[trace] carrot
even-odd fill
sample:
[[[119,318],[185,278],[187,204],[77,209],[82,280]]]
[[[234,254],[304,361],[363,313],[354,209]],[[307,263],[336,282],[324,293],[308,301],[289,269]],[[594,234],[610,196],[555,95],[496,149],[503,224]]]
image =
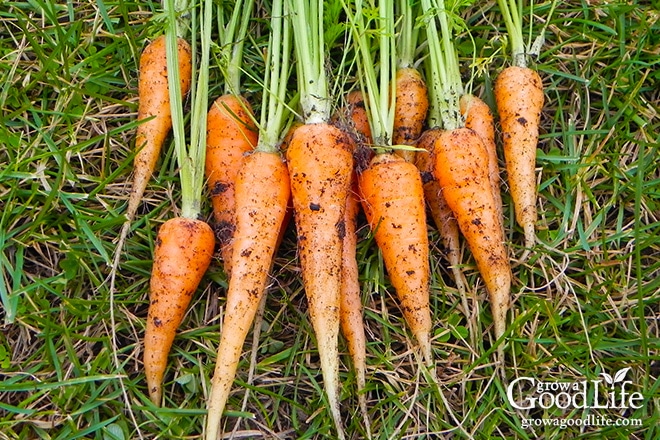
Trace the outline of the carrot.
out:
[[[167,70],[174,73],[168,78],[169,93],[173,127],[175,152],[179,168],[181,191],[181,217],[170,219],[161,226],[157,235],[149,294],[149,306],[145,336],[144,363],[149,395],[154,404],[160,405],[162,398],[162,380],[170,350],[179,324],[191,299],[212,259],[215,243],[215,236],[209,225],[198,219],[200,215],[206,126],[206,112],[208,96],[208,64],[210,49],[210,38],[211,0],[205,0],[203,4],[203,17],[199,76],[196,80],[191,120],[198,123],[192,127],[190,146],[186,147],[183,125],[182,95],[179,86],[178,72],[174,67],[178,65],[177,32],[178,23],[173,0],[168,0],[165,4],[168,20],[168,27],[166,31]]]
[[[498,211],[492,189],[489,164],[489,154],[480,136],[473,130],[465,127],[465,122],[461,116],[459,98],[464,95],[460,71],[447,11],[443,0],[421,0],[424,14],[435,14],[434,18],[426,22],[427,39],[429,43],[428,82],[433,85],[430,89],[433,104],[430,113],[430,121],[441,122],[444,130],[433,144],[434,165],[433,170],[447,204],[454,214],[461,232],[465,238],[489,293],[495,338],[499,339],[506,332],[506,316],[510,301],[511,272],[506,248],[504,244],[503,226]],[[502,343],[498,348],[498,355],[501,365],[504,359],[504,351]]]
[[[234,237],[231,272],[219,347],[208,405],[206,440],[213,440],[217,438],[222,412],[229,396],[229,392],[234,379],[245,339],[254,319],[260,302],[264,294],[269,272],[279,239],[280,232],[286,213],[289,196],[289,178],[287,168],[279,154],[266,151],[256,151],[245,158],[235,183],[236,205],[235,213],[236,227]]]
[[[365,392],[366,384],[366,342],[360,290],[358,262],[356,258],[357,246],[357,222],[360,206],[357,194],[357,182],[354,175],[354,189],[347,195],[345,214],[345,233],[343,237],[342,264],[342,277],[340,297],[340,326],[348,347],[355,371],[358,391],[358,401],[365,425],[367,438],[371,438],[371,432]]]
[[[392,144],[396,146],[414,146],[424,127],[429,106],[429,101],[427,87],[424,79],[414,63],[418,44],[418,28],[415,24],[415,18],[418,12],[409,0],[398,0],[395,5],[398,25],[396,30],[397,34],[396,45],[397,64],[395,78],[395,103]],[[409,162],[415,162],[415,149],[396,148],[395,153]]]
[[[287,168],[278,149],[279,137],[283,126],[290,53],[290,29],[284,20],[282,0],[275,0],[272,5],[271,20],[267,65],[272,68],[265,74],[263,102],[259,127],[259,140],[254,151],[242,160],[235,182],[235,207],[234,218],[236,229],[233,237],[228,291],[221,335],[208,403],[205,440],[217,440],[220,428],[220,421],[238,366],[243,344],[264,296],[269,273],[287,216],[290,193],[290,181]]]
[[[544,95],[542,81],[538,73],[527,66],[528,53],[524,40],[522,25],[522,12],[518,1],[510,0],[497,0],[506,26],[510,42],[512,65],[504,69],[498,76],[495,83],[495,99],[500,121],[506,170],[517,223],[523,228],[525,250],[519,260],[525,260],[536,242],[535,230],[537,217],[536,196],[536,151],[538,142],[540,118],[544,102]]]
[[[419,71],[413,67],[397,68],[396,79],[396,102],[392,141],[393,145],[404,145],[413,146],[422,133],[427,114],[429,104],[426,85]],[[411,149],[397,149],[394,151],[408,162],[413,162],[415,157],[415,151]]]
[[[168,87],[168,72],[166,64],[166,46],[165,36],[161,35],[148,45],[143,52],[140,59],[140,73],[138,87],[139,104],[137,120],[146,121],[137,127],[135,144],[138,151],[134,160],[134,167],[133,186],[130,193],[126,215],[129,222],[134,218],[149,180],[154,170],[164,142],[172,127],[172,119]],[[192,54],[189,43],[182,38],[177,38],[181,94],[186,95],[191,88]]]
[[[493,116],[489,107],[484,101],[473,95],[466,94],[461,97],[459,102],[461,114],[465,117],[465,127],[472,129],[480,136],[488,153],[488,160],[489,178],[497,212],[498,217],[503,224],[503,212],[500,182],[500,175],[495,137],[495,130]]]
[[[472,129],[459,128],[448,131],[444,131],[436,141],[433,148],[435,159],[434,173],[440,184],[447,204],[455,214],[461,231],[467,242],[489,293],[496,339],[500,338],[506,330],[506,315],[510,301],[511,272],[500,221],[496,215],[496,208],[490,185],[488,169],[480,165],[488,162],[488,154],[482,140]]]
[[[175,217],[163,223],[158,232],[154,254],[154,260],[150,282],[149,297],[149,305],[144,343],[144,366],[150,399],[158,406],[163,398],[161,385],[167,362],[167,357],[173,342],[175,335],[193,295],[210,263],[213,255],[215,240],[212,229],[204,222],[198,220]]]
[[[428,241],[422,183],[419,172],[414,165],[391,153],[383,153],[375,156],[369,167],[360,174],[359,179],[360,192],[363,198],[362,205],[378,246],[381,251],[390,280],[397,293],[406,322],[420,345],[425,361],[430,365],[432,361],[430,334],[432,326],[429,299],[429,278]]]
[[[244,156],[248,152],[253,150],[257,143],[258,134],[253,124],[254,117],[249,103],[242,97],[229,94],[225,94],[216,99],[208,113],[207,120],[207,136],[205,170],[214,215],[216,234],[218,238],[224,267],[227,274],[231,273],[232,238],[235,230],[234,218],[235,204],[235,193],[234,184]]]
[[[354,10],[346,9],[357,45],[359,74],[369,104],[368,111],[374,145],[378,147],[377,154],[357,177],[363,210],[382,255],[390,281],[396,291],[404,317],[421,350],[425,363],[430,367],[433,362],[430,335],[431,331],[429,250],[423,189],[420,173],[414,164],[406,161],[393,151],[396,147],[392,142],[396,110],[397,82],[393,80],[396,65],[394,5],[392,1],[381,1],[378,7],[378,19],[368,19],[369,28],[365,19],[367,13],[358,2]],[[364,36],[372,31],[379,35],[376,52]],[[377,73],[375,65],[380,65]]]
[[[510,66],[500,73],[495,83],[495,96],[502,130],[503,148],[508,181],[517,223],[523,228],[525,239],[525,246],[527,250],[521,259],[525,259],[525,256],[533,246],[535,241],[535,229],[537,217],[536,200],[536,176],[535,169],[540,119],[544,101],[542,82],[537,72],[526,67]]]
[[[294,37],[299,95],[304,125],[296,129],[286,152],[287,164],[290,174],[295,223],[298,235],[298,248],[304,286],[319,353],[325,391],[338,438],[345,439],[339,407],[339,362],[338,339],[340,323],[340,302],[342,254],[342,240],[345,233],[345,209],[353,168],[353,153],[355,146],[351,137],[329,122],[331,105],[326,69],[323,17],[325,2],[321,0],[294,0],[287,3],[285,14],[291,21]]]
[[[442,131],[436,128],[425,131],[417,142],[417,147],[422,151],[416,151],[415,164],[420,171],[424,190],[424,197],[433,221],[437,228],[443,243],[445,256],[451,268],[456,286],[461,297],[465,300],[466,296],[465,278],[461,269],[459,229],[455,216],[445,200],[442,189],[433,173],[434,159],[432,155],[435,142],[440,135]],[[465,314],[469,316],[469,310],[464,302]]]
[[[287,151],[287,163],[290,173],[295,222],[298,236],[298,247],[304,287],[309,306],[309,313],[316,337],[324,380],[324,385],[339,437],[343,438],[340,422],[338,391],[338,337],[340,317],[340,294],[342,286],[342,261],[343,237],[346,233],[345,210],[353,165],[353,141],[349,136],[335,126],[326,123],[304,124],[296,130]]]
[[[231,273],[232,238],[235,229],[234,218],[235,203],[234,184],[244,155],[254,149],[257,143],[258,135],[252,108],[246,99],[240,95],[243,49],[243,45],[249,24],[255,0],[237,0],[227,25],[221,26],[219,32],[221,50],[225,51],[223,57],[228,60],[226,67],[222,69],[225,76],[224,94],[217,98],[209,110],[207,116],[207,124],[205,174],[213,208],[214,226],[218,240],[224,269],[227,276]],[[219,18],[222,23],[222,14]]]

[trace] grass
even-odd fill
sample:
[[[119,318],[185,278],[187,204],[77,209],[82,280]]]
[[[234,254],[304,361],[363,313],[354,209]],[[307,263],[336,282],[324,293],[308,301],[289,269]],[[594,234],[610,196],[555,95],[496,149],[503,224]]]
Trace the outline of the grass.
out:
[[[660,417],[660,160],[660,73],[660,11],[644,2],[567,2],[558,2],[551,17],[549,1],[535,4],[533,23],[526,12],[525,25],[537,34],[546,24],[545,42],[535,66],[544,78],[546,99],[539,150],[539,243],[528,262],[514,266],[514,313],[509,335],[508,381],[525,375],[545,382],[594,380],[631,366],[626,378],[644,397],[642,407],[625,412],[615,409],[593,410],[590,414],[640,419],[642,427],[523,427],[523,417],[582,419],[589,410],[517,410],[506,399],[506,383],[493,369],[486,293],[467,250],[463,257],[477,312],[467,317],[442,257],[436,230],[429,228],[432,241],[434,345],[440,389],[428,386],[373,240],[363,227],[358,251],[368,340],[368,399],[375,438],[569,438],[656,439]],[[158,31],[159,4],[132,0],[60,2],[33,0],[0,4],[0,368],[0,439],[111,439],[200,438],[205,402],[215,359],[226,278],[218,263],[213,265],[195,297],[171,353],[165,385],[165,407],[154,408],[147,396],[140,362],[151,258],[157,226],[173,215],[180,197],[171,145],[166,149],[125,249],[116,296],[109,298],[107,275],[129,188],[137,98],[137,59],[146,39]],[[332,438],[331,419],[324,407],[320,369],[297,262],[294,230],[289,228],[278,253],[258,340],[248,339],[228,409],[225,429],[237,438]],[[507,63],[503,24],[493,1],[463,11],[475,44],[459,45],[465,73],[475,53],[480,62],[471,83],[473,91],[492,103],[491,85],[497,73]],[[342,357],[342,395],[349,437],[362,438],[350,360]],[[263,76],[264,21],[256,21],[245,50],[252,79]],[[521,231],[512,221],[508,193],[504,187],[508,236],[513,254],[520,254]],[[223,84],[218,66],[211,67],[210,98],[220,94]],[[245,76],[249,99],[258,107],[259,87]],[[331,52],[337,67],[342,37]],[[468,334],[472,324],[480,333]]]

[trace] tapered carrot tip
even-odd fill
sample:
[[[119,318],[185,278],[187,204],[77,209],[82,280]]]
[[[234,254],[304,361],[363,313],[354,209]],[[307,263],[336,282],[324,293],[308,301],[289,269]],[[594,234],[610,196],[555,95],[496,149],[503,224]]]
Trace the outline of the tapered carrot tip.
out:
[[[540,119],[544,101],[544,96],[541,78],[535,70],[513,66],[502,71],[496,81],[494,90],[502,131],[503,148],[509,185],[517,223],[523,228],[525,235],[525,246],[528,250],[533,247],[535,240],[535,226],[537,218],[536,199],[536,151],[538,142]]]
[[[165,222],[159,230],[156,241],[149,296],[150,301],[146,325],[144,355],[144,366],[149,395],[154,404],[160,405],[162,398],[162,382],[167,363],[167,359],[178,327],[182,320],[193,295],[197,288],[212,259],[215,243],[214,233],[208,224],[199,220],[183,218],[174,218]]]

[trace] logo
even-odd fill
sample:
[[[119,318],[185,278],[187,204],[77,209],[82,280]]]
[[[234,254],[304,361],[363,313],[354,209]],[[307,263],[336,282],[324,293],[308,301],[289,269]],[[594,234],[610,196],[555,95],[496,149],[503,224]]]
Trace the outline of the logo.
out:
[[[542,381],[532,377],[523,376],[515,379],[507,387],[507,400],[512,407],[519,410],[547,409],[556,408],[568,412],[574,409],[611,410],[621,413],[625,410],[634,410],[642,407],[644,398],[641,392],[634,391],[635,387],[631,380],[626,380],[627,373],[632,369],[628,367],[620,370],[611,375],[607,373],[600,373],[598,379],[577,381]],[[558,419],[554,420],[532,419],[523,419],[523,427],[547,425],[556,425],[564,428],[568,425],[602,425],[641,426],[641,420],[633,420],[623,419],[613,420],[602,417],[594,418],[593,413],[588,420],[572,420]]]

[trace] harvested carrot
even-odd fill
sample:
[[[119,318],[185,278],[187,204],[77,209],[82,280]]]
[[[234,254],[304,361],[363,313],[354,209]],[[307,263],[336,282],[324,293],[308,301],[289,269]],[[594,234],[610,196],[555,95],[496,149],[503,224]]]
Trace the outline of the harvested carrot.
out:
[[[290,196],[290,180],[287,168],[278,149],[279,140],[285,118],[285,103],[290,53],[290,28],[284,20],[282,0],[275,0],[272,5],[271,26],[267,64],[271,69],[265,74],[263,103],[259,125],[259,140],[254,151],[243,158],[234,184],[235,206],[234,218],[236,227],[232,242],[229,284],[221,335],[207,407],[208,411],[205,436],[205,440],[217,440],[220,429],[220,421],[237,369],[245,339],[254,320],[265,293],[269,273],[287,219]]]
[[[435,164],[434,173],[442,188],[445,199],[448,205],[455,214],[461,231],[467,242],[489,293],[493,318],[495,338],[501,337],[506,329],[506,315],[510,301],[511,273],[501,225],[497,216],[495,204],[491,191],[488,168],[482,165],[488,162],[488,154],[480,137],[472,130],[465,128],[460,128],[449,131],[444,131],[436,141],[434,147]]]
[[[535,169],[540,119],[544,101],[542,82],[537,72],[527,67],[510,66],[500,73],[495,83],[495,95],[502,133],[504,155],[509,186],[517,223],[524,229],[526,254],[534,246],[537,215],[536,200],[536,174]]]
[[[162,380],[170,350],[178,327],[194,292],[197,288],[212,259],[215,245],[215,236],[210,226],[199,219],[203,181],[203,172],[208,94],[208,67],[210,52],[210,37],[211,0],[203,0],[204,23],[202,27],[200,72],[195,84],[196,93],[193,99],[191,120],[198,123],[191,127],[191,141],[188,147],[184,137],[182,97],[177,78],[178,73],[174,67],[178,65],[177,36],[178,24],[174,0],[168,0],[165,4],[168,20],[166,39],[168,72],[174,72],[168,79],[169,92],[176,158],[178,162],[181,188],[181,217],[168,220],[160,228],[157,236],[150,284],[148,313],[145,338],[144,361],[149,394],[154,404],[160,405],[162,398]]]
[[[278,243],[281,229],[286,214],[290,191],[288,171],[280,155],[272,152],[256,151],[244,159],[235,184],[236,208],[235,206],[236,228],[234,237],[231,272],[219,347],[208,405],[206,440],[215,440],[220,426],[220,421],[236,372],[245,339],[254,319],[260,302],[265,292],[268,275]]]
[[[371,438],[371,432],[365,392],[366,384],[366,338],[365,334],[358,265],[356,257],[357,249],[357,220],[360,207],[356,177],[353,177],[354,187],[349,193],[346,200],[345,219],[345,233],[343,237],[342,263],[342,278],[340,298],[340,320],[341,330],[347,343],[348,350],[352,360],[356,376],[358,395],[358,401],[365,425],[367,438]]]
[[[126,215],[128,220],[132,221],[138,208],[149,180],[155,168],[163,144],[172,127],[166,60],[166,53],[165,36],[161,35],[146,47],[142,54],[140,61],[140,73],[138,87],[139,102],[138,109],[138,120],[146,121],[138,126],[136,134],[136,147],[138,151],[134,160],[134,168],[133,185],[129,199]],[[181,37],[177,39],[178,48],[179,72],[181,94],[186,96],[191,86],[192,55],[189,43]]]
[[[339,358],[338,341],[340,322],[340,304],[342,253],[342,240],[345,233],[345,213],[346,201],[350,188],[355,145],[351,137],[335,126],[330,124],[331,101],[326,73],[326,53],[323,22],[325,2],[321,0],[293,0],[287,2],[285,14],[291,22],[294,36],[299,98],[304,125],[296,129],[290,142],[286,154],[290,176],[295,222],[298,235],[298,249],[304,287],[308,302],[310,318],[315,334],[328,404],[336,430],[336,438],[345,439],[339,404]]]
[[[427,115],[429,103],[426,84],[418,70],[412,67],[397,69],[396,76],[396,102],[392,141],[393,145],[402,145],[413,146],[422,133]],[[396,153],[409,162],[413,162],[415,157],[415,151],[410,149],[395,149]]]
[[[430,113],[432,121],[441,122],[444,130],[435,141],[433,147],[434,166],[433,170],[447,204],[454,214],[461,232],[465,238],[489,293],[495,339],[499,339],[506,332],[506,316],[510,302],[511,272],[503,232],[503,228],[492,189],[489,164],[489,154],[481,137],[473,130],[465,127],[465,122],[461,116],[459,98],[464,95],[458,60],[448,14],[444,0],[421,0],[424,14],[433,14],[434,18],[426,22],[427,39],[429,46],[428,78],[433,86],[429,89],[433,103]],[[500,364],[504,364],[504,343],[497,347]]]
[[[405,319],[421,348],[425,361],[430,365],[432,361],[430,335],[432,327],[429,299],[429,278],[428,241],[422,181],[418,170],[415,166],[392,153],[383,153],[375,156],[369,167],[360,174],[359,179],[360,192],[363,198],[362,205],[378,246],[382,253],[384,262],[391,282],[397,293]]]
[[[536,200],[536,152],[539,134],[540,117],[544,102],[543,82],[537,72],[527,66],[528,53],[522,26],[522,2],[515,0],[497,0],[505,24],[510,42],[512,65],[504,69],[498,76],[495,83],[495,99],[501,127],[506,171],[517,224],[523,228],[525,249],[520,259],[524,261],[536,242],[537,205]]]
[[[416,25],[417,10],[418,6],[408,0],[397,0],[394,5],[397,20],[395,48],[396,52],[395,97],[395,104],[392,139],[392,143],[395,147],[395,153],[409,162],[415,162],[415,150],[403,148],[396,146],[413,146],[422,133],[426,121],[429,104],[427,85],[419,70],[415,66],[415,59],[418,48],[418,35],[419,29]]]
[[[144,343],[144,365],[150,398],[154,404],[160,405],[162,398],[162,382],[167,363],[167,358],[178,327],[181,323],[189,303],[212,259],[215,243],[214,233],[208,224],[198,220],[179,217],[166,221],[159,229],[156,242],[149,294],[149,305]]]
[[[340,321],[340,294],[342,286],[342,261],[343,237],[346,233],[345,208],[352,173],[354,144],[351,138],[335,126],[326,123],[304,124],[296,130],[286,153],[290,176],[295,220],[298,237],[298,248],[304,286],[309,305],[309,313],[316,337],[322,369],[325,381],[324,385],[338,429],[340,421],[338,391],[338,336]]]
[[[253,150],[257,143],[258,134],[254,122],[254,117],[249,103],[242,97],[229,94],[225,94],[216,99],[207,115],[207,134],[205,172],[213,209],[216,233],[219,243],[224,267],[227,274],[231,274],[231,265],[232,239],[235,228],[235,193],[234,184],[244,156],[248,152]]]
[[[447,204],[443,195],[443,191],[433,172],[434,166],[433,150],[436,141],[443,131],[437,128],[426,130],[417,142],[417,147],[422,151],[416,151],[415,164],[420,171],[423,184],[425,200],[434,223],[440,235],[443,245],[445,257],[449,263],[457,288],[462,299],[466,302],[466,284],[464,275],[460,267],[461,262],[460,243],[460,231],[454,214]],[[464,301],[465,314],[470,314]]]
[[[465,127],[474,130],[481,138],[487,150],[489,159],[488,161],[489,177],[493,195],[499,219],[503,224],[503,213],[500,182],[501,182],[496,143],[495,136],[495,129],[493,116],[489,106],[484,101],[473,95],[466,94],[461,97],[459,102],[461,114],[465,117]]]

